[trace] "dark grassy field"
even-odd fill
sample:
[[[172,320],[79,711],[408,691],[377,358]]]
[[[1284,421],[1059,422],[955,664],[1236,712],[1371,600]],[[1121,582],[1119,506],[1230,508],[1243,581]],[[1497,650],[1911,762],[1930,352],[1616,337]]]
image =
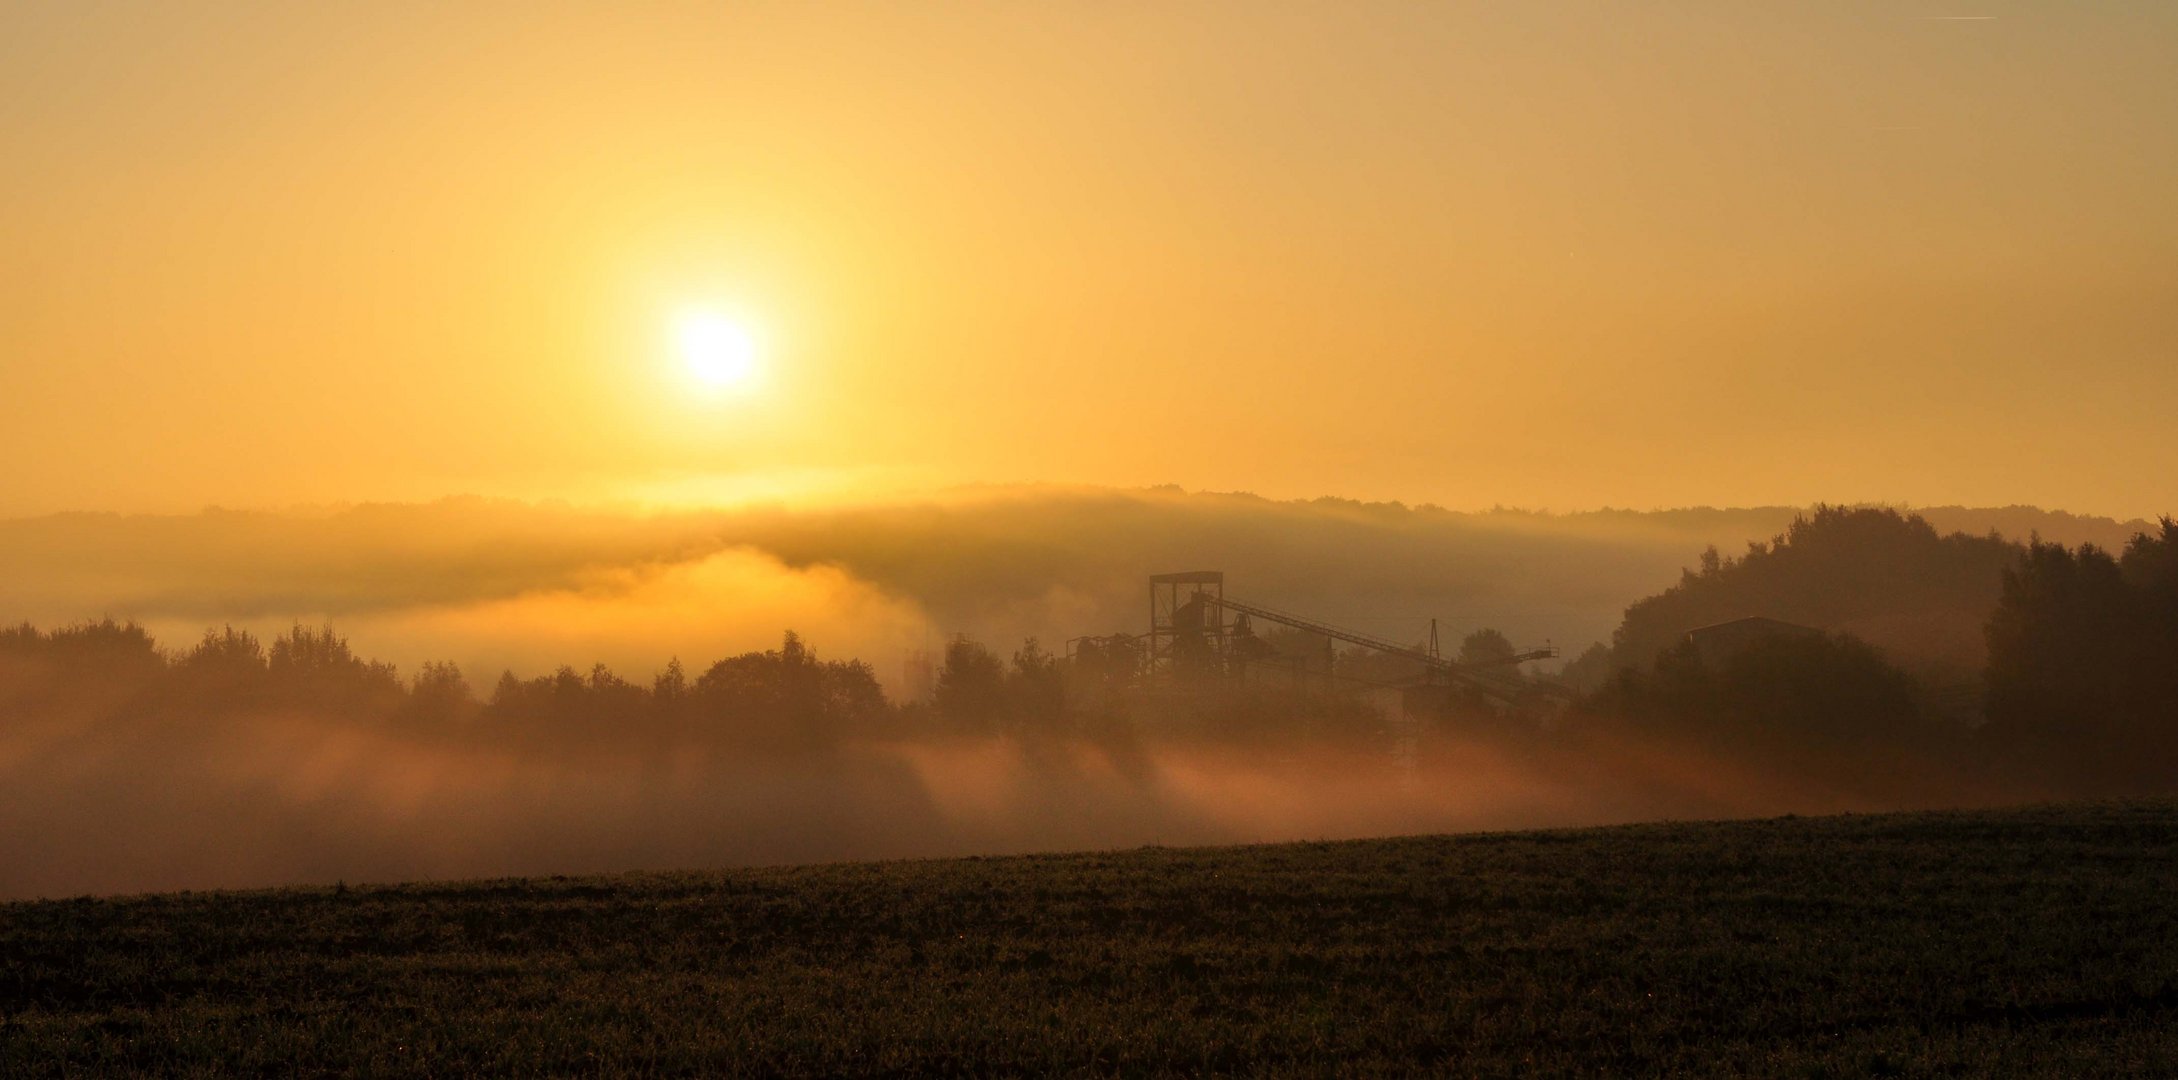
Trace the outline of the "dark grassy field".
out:
[[[1799,819],[1256,847],[849,865],[716,873],[157,896],[0,905],[0,1075],[157,1073],[778,1073],[1111,1072],[1871,1075],[2178,1074],[2178,804],[2157,801],[1989,812]]]

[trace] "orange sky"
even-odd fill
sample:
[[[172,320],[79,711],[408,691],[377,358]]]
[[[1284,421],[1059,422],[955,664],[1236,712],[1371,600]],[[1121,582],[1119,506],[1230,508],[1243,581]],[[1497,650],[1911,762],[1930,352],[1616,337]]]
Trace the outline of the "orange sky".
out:
[[[2124,515],[2177,510],[2168,406],[2178,398],[2178,6],[2129,3],[1719,3],[1702,4],[318,5],[12,5],[0,26],[0,514],[420,498],[456,493],[687,500],[1043,479],[1564,508],[1869,500],[2040,504]],[[766,379],[742,393],[704,393],[671,353],[674,316],[693,307],[734,312],[760,341]]]

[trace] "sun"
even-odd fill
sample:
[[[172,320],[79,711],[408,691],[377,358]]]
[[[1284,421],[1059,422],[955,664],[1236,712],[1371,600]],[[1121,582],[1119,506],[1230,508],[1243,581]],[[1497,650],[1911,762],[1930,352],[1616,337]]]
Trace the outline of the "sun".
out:
[[[743,323],[713,312],[696,311],[683,314],[676,322],[674,336],[682,362],[690,375],[704,386],[723,389],[747,386],[760,375],[758,345],[755,337]]]

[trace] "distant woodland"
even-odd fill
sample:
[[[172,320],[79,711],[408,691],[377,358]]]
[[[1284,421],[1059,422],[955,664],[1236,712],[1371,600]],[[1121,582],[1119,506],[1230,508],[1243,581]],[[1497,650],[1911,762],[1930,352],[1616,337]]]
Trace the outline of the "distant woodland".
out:
[[[2122,551],[1938,532],[1923,519],[1891,510],[1822,507],[1734,557],[1709,548],[1674,586],[1630,606],[1613,642],[1569,663],[1562,680],[1581,695],[1573,709],[1551,717],[1443,716],[1435,724],[1533,743],[1572,740],[1584,727],[1665,734],[1719,751],[1802,749],[1855,758],[1901,751],[1985,767],[2039,770],[2066,785],[2156,787],[2178,758],[2178,523],[2135,535]],[[1306,684],[1198,689],[1182,708],[1168,701],[1133,708],[1115,692],[1139,659],[1085,652],[1070,666],[1033,638],[1002,654],[963,636],[946,647],[930,702],[890,703],[866,662],[821,658],[791,630],[776,649],[728,657],[690,671],[678,660],[638,681],[598,664],[523,680],[508,672],[480,689],[452,663],[425,663],[409,674],[355,653],[334,629],[297,626],[268,642],[228,626],[169,651],[138,626],[108,620],[44,630],[25,624],[0,633],[0,704],[11,717],[97,717],[102,724],[208,722],[243,713],[305,714],[518,738],[542,734],[580,741],[700,740],[761,753],[810,753],[853,739],[942,737],[1125,738],[1184,737],[1273,742],[1297,736],[1366,741],[1384,734],[1380,711]],[[1763,640],[1719,662],[1698,656],[1687,631],[1754,614],[1825,631]],[[1398,677],[1400,663],[1357,650],[1339,656],[1340,670]],[[1463,643],[1468,656],[1511,650],[1505,635],[1484,629]],[[1321,655],[1320,642],[1293,641],[1296,655]]]
[[[1621,819],[1646,815],[1975,803],[2178,788],[2178,523],[2165,519],[2117,548],[1940,532],[1922,518],[1885,509],[1823,507],[1732,556],[1708,548],[1669,588],[1629,606],[1614,637],[1552,673],[1512,677],[1537,693],[1509,701],[1455,693],[1404,721],[1393,697],[1337,690],[1302,663],[1291,680],[1202,680],[1144,694],[1130,689],[1138,657],[1090,643],[1068,660],[1033,637],[1003,649],[958,636],[945,647],[928,700],[890,701],[866,662],[822,656],[792,631],[774,648],[636,675],[598,664],[478,680],[449,662],[403,670],[357,653],[336,629],[296,625],[268,640],[226,625],[177,648],[116,620],[0,631],[0,821],[54,846],[50,862],[116,860],[141,829],[178,853],[207,842],[248,866],[346,865],[325,852],[379,851],[385,865],[407,873],[396,841],[425,805],[463,806],[450,866],[485,869],[513,835],[542,851],[570,842],[589,859],[812,857],[946,849],[966,826],[1020,847],[1176,834],[1202,839],[1275,835],[1332,816],[1354,830]],[[1333,661],[1339,677],[1384,684],[1414,674],[1403,660],[1272,634],[1264,647]],[[1750,616],[1800,628],[1706,655],[1688,632]],[[1459,655],[1479,661],[1511,651],[1508,635],[1485,629],[1466,634]],[[1284,793],[1265,805],[1232,798],[1269,769]],[[733,823],[738,847],[686,846]],[[1407,816],[1350,816],[1375,798]],[[355,847],[308,839],[328,827]],[[49,887],[0,879],[0,892]]]

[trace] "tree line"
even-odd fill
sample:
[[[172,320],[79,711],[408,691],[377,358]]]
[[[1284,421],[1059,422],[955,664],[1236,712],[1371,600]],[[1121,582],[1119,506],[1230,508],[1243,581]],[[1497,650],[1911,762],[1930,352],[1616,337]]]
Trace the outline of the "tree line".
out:
[[[1848,777],[1911,760],[2040,783],[2059,791],[2160,790],[2178,776],[2178,525],[2167,519],[2118,550],[1936,534],[1920,519],[1886,510],[1823,508],[1738,558],[1708,557],[1669,591],[1632,605],[1614,647],[1576,660],[1566,675],[1590,690],[1562,714],[1514,715],[1487,701],[1451,696],[1424,728],[1585,751],[1598,735],[1627,734]],[[19,725],[50,717],[185,722],[274,712],[404,724],[502,739],[528,734],[612,744],[696,739],[781,752],[809,752],[868,737],[1201,737],[1265,743],[1294,737],[1379,740],[1388,732],[1376,705],[1329,689],[1303,664],[1287,680],[1234,681],[1151,697],[1130,692],[1141,661],[1138,643],[1118,638],[1081,641],[1070,663],[1032,639],[1003,654],[962,636],[947,644],[930,701],[889,702],[867,663],[822,658],[792,631],[773,649],[740,653],[691,672],[676,659],[647,679],[626,678],[602,664],[522,678],[507,672],[481,694],[453,663],[427,662],[408,674],[359,655],[332,628],[296,626],[267,642],[231,626],[208,631],[189,648],[164,651],[141,626],[107,620],[42,630],[28,624],[0,630],[0,717]],[[1985,661],[1970,680],[1950,682],[1854,632],[1777,635],[1707,658],[1685,638],[1689,626],[1749,614],[1843,620],[1895,613],[1901,597],[1933,603],[1942,621],[1983,591],[1988,601],[1977,618]],[[1405,659],[1332,654],[1322,641],[1293,639],[1278,648],[1373,682],[1411,677]],[[1510,653],[1504,635],[1479,630],[1461,643],[1460,656],[1479,661]]]
[[[1590,668],[1605,659],[1619,665],[1582,701],[1577,722],[1660,734],[1749,755],[1795,756],[1808,766],[1848,774],[1905,759],[1940,762],[1995,779],[2030,782],[2052,792],[2148,792],[2178,786],[2178,524],[2168,517],[2115,553],[2087,543],[2073,548],[2032,539],[2022,546],[1989,538],[1937,537],[1918,519],[1885,510],[1825,510],[1738,562],[1710,558],[1667,593],[1633,606],[1613,653],[1583,658]],[[1785,602],[1828,576],[1831,594],[1820,601],[1831,613],[1869,610],[1896,598],[1986,591],[1990,598],[1977,623],[1985,662],[1971,681],[1946,681],[1851,633],[1778,634],[1756,640],[1724,657],[1704,657],[1684,629],[1707,619],[1797,609]],[[1675,610],[1681,630],[1672,644],[1658,626],[1660,610]],[[1990,544],[2001,544],[2008,557],[1993,570],[1986,567]],[[1986,587],[1970,584],[1986,569]]]
[[[43,631],[27,624],[0,631],[0,711],[19,716],[55,715],[147,721],[187,720],[279,712],[457,728],[482,733],[531,732],[559,737],[580,733],[606,739],[667,731],[789,750],[819,747],[849,733],[882,730],[894,714],[867,663],[821,659],[791,630],[778,648],[718,660],[691,679],[677,658],[645,683],[630,681],[601,663],[584,672],[569,666],[525,680],[508,671],[480,698],[456,664],[427,661],[405,680],[393,665],[360,657],[336,630],[298,625],[267,643],[232,626],[211,630],[190,648],[168,654],[138,625],[105,620]]]
[[[507,671],[481,693],[453,662],[425,662],[409,673],[357,654],[343,635],[328,627],[295,626],[268,641],[231,626],[212,629],[186,649],[164,650],[142,626],[106,619],[43,631],[28,623],[0,630],[0,717],[60,716],[145,723],[194,722],[272,713],[397,724],[480,737],[629,744],[697,740],[784,752],[823,750],[851,739],[907,737],[1115,738],[1139,728],[1241,741],[1297,736],[1367,738],[1377,731],[1379,714],[1344,695],[1288,683],[1191,693],[1182,700],[1145,707],[1123,693],[1133,682],[1139,655],[1114,645],[1108,655],[1091,646],[1071,664],[1031,637],[1006,655],[962,635],[947,643],[929,701],[889,701],[868,663],[820,658],[798,634],[787,630],[778,648],[729,656],[692,673],[676,658],[648,679],[627,678],[601,663],[584,670],[569,666],[525,679]]]

